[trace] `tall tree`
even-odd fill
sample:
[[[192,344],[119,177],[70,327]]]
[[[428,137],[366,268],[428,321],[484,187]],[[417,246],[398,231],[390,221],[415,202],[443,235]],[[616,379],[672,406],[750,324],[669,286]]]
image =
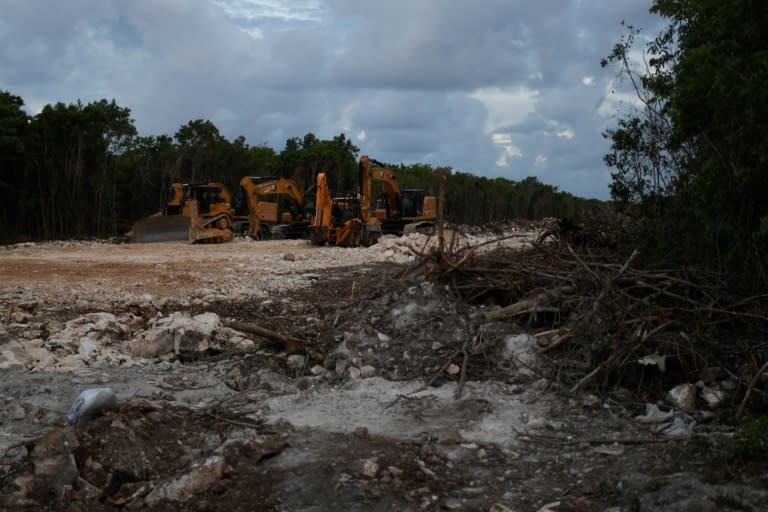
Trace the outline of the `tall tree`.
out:
[[[116,160],[125,149],[136,132],[129,109],[120,107],[113,101],[103,100],[85,105],[81,103],[48,105],[30,122],[27,143],[27,158],[28,174],[34,181],[39,199],[33,218],[37,219],[32,235],[46,238],[100,236],[114,232],[116,221],[115,213],[118,183]]]
[[[174,178],[180,180],[186,177],[193,182],[210,179],[222,179],[219,172],[221,169],[214,156],[216,154],[217,146],[223,139],[217,127],[210,121],[199,119],[188,122],[176,132],[175,137],[179,147],[178,159]]]
[[[172,138],[166,134],[161,136],[136,137],[120,158],[119,165],[125,169],[121,174],[124,178],[122,186],[118,188],[118,223],[129,225],[131,221],[164,209],[165,204],[168,200],[167,189],[174,178],[176,169],[177,150]]]
[[[648,68],[634,73],[628,57],[634,32],[618,44],[604,64],[617,63],[636,87],[643,108],[625,115],[616,128],[605,133],[613,145],[605,161],[616,168],[612,189],[613,197],[620,201],[626,211],[643,219],[650,228],[647,239],[654,238],[669,248],[688,249],[680,256],[701,261],[709,254],[722,254],[731,268],[757,272],[765,279],[768,275],[768,176],[764,170],[768,154],[768,96],[768,11],[761,3],[750,0],[656,0],[650,10],[669,21],[669,25],[646,47]],[[690,243],[679,244],[681,237],[687,237]]]
[[[250,158],[250,167],[249,174],[264,176],[270,176],[279,174],[279,158],[276,152],[271,148],[265,145],[253,146],[249,148]]]
[[[24,209],[29,199],[29,185],[26,181],[24,170],[25,140],[27,125],[29,119],[23,108],[24,103],[22,98],[5,91],[0,91],[0,239],[11,237],[15,224],[15,215]]]
[[[95,178],[95,195],[93,199],[93,213],[96,224],[94,228],[97,233],[115,233],[117,229],[117,206],[118,188],[122,186],[126,180],[118,174],[119,168],[117,164],[119,158],[129,147],[137,133],[133,120],[130,116],[130,109],[118,106],[114,99],[110,102],[103,100],[89,104],[84,109],[90,129],[96,138],[100,150],[101,164],[101,172]]]
[[[313,188],[318,172],[326,172],[333,181],[335,190],[347,190],[351,188],[356,179],[356,159],[359,149],[342,133],[330,140],[320,140],[313,133],[308,133],[301,139],[295,137],[287,140],[284,150],[280,153],[281,166],[283,170],[283,177],[290,177],[306,190]]]

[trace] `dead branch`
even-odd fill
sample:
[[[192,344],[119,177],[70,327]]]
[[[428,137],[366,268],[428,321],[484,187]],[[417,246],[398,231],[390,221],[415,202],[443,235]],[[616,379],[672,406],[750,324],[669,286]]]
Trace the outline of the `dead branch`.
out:
[[[292,354],[299,353],[303,353],[305,346],[305,342],[300,339],[283,335],[277,332],[255,325],[232,320],[223,320],[224,325],[233,329],[263,337],[281,344],[287,352]]]
[[[418,393],[423,391],[427,389],[434,384],[434,383],[445,371],[453,363],[453,359],[462,351],[459,350],[455,350],[443,365],[429,380],[429,381],[412,393]]]
[[[553,360],[552,375],[576,390],[593,383],[599,374],[603,385],[610,384],[628,373],[626,368],[648,355],[663,355],[675,360],[692,379],[703,366],[715,365],[738,375],[746,360],[750,366],[768,357],[768,344],[761,344],[768,326],[768,293],[745,297],[725,286],[723,276],[697,269],[667,267],[644,269],[637,250],[623,256],[607,242],[620,238],[610,233],[618,229],[604,222],[599,227],[575,229],[564,224],[523,249],[500,248],[480,251],[477,246],[457,248],[443,247],[439,255],[431,254],[426,266],[431,277],[448,285],[459,296],[468,301],[500,306],[482,316],[487,321],[512,322],[525,329],[542,329],[538,336],[556,335],[541,351]],[[755,395],[763,393],[758,382],[751,384],[747,381],[738,389],[752,389]],[[726,343],[722,341],[738,336],[739,343]]]
[[[745,407],[748,402],[751,395],[756,385],[762,374],[768,367],[768,360],[756,373],[745,393],[745,395],[739,407],[740,410],[744,410]]]
[[[546,290],[539,293],[533,297],[515,303],[509,306],[490,312],[485,315],[486,320],[493,321],[506,319],[521,314],[527,313],[539,306],[544,306],[561,299],[566,295],[576,291],[575,287],[571,286],[565,286],[552,290]]]

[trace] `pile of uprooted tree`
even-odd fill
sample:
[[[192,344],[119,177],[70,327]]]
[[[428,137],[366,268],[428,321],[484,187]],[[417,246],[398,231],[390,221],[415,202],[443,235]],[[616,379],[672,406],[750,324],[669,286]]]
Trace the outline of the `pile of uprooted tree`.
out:
[[[729,383],[728,404],[758,411],[768,407],[768,342],[764,335],[768,327],[768,293],[753,295],[736,292],[725,280],[724,275],[689,267],[661,267],[645,260],[639,250],[619,251],[620,228],[608,215],[578,225],[561,221],[543,230],[537,241],[525,247],[484,250],[479,246],[455,248],[444,244],[422,259],[432,278],[447,284],[466,301],[491,305],[484,317],[487,322],[513,322],[536,336],[541,351],[549,358],[550,377],[574,389],[589,387],[605,389],[618,384],[651,399],[680,383],[695,383],[712,375]]]

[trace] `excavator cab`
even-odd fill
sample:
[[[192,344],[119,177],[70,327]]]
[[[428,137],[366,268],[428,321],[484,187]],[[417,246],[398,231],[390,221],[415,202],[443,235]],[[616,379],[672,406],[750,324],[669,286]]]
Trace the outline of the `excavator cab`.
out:
[[[332,194],[328,186],[325,173],[318,173],[315,204],[316,208],[312,223],[311,234],[311,240],[313,244],[321,245],[328,243],[333,245],[351,247],[372,244],[379,233],[370,231],[361,217],[361,207],[359,193],[342,193]]]
[[[374,207],[374,211],[375,217],[381,221],[386,220],[390,216],[389,212],[389,208],[385,195],[376,200]]]
[[[422,213],[425,195],[425,191],[422,189],[406,189],[401,192],[401,216],[407,218],[416,217],[420,217]]]

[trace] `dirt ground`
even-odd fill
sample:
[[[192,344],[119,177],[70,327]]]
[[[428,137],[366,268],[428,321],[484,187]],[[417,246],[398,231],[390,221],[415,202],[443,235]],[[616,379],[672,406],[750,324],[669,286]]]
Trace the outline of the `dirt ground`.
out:
[[[537,350],[537,339],[513,323],[484,321],[487,306],[466,304],[422,273],[417,255],[430,241],[416,235],[361,249],[315,247],[302,240],[249,241],[240,239],[228,244],[193,246],[180,243],[116,244],[105,242],[61,242],[0,246],[0,510],[124,510],[407,511],[412,510],[509,511],[764,510],[768,499],[768,472],[764,463],[747,472],[721,463],[719,455],[734,435],[734,428],[710,411],[678,411],[662,403],[658,413],[628,390],[618,389],[605,394],[571,393],[560,387]],[[111,388],[119,405],[92,420],[65,425],[66,414],[83,389]],[[504,243],[523,246],[533,233],[512,229]]]

